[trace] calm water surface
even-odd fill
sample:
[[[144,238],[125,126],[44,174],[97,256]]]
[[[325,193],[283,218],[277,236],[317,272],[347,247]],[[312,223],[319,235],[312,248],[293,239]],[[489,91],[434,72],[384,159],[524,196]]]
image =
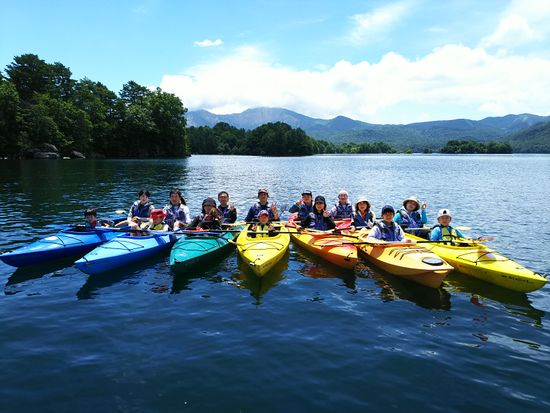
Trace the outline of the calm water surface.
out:
[[[207,267],[197,268],[183,276],[170,274],[167,255],[105,275],[89,277],[65,262],[19,271],[0,262],[0,322],[0,412],[62,411],[177,412],[401,411],[436,412],[550,411],[550,354],[550,286],[529,294],[514,293],[454,273],[440,290],[410,284],[363,265],[353,273],[344,273],[292,245],[287,258],[261,281],[246,270],[234,251]],[[492,247],[540,273],[550,273],[550,232],[544,218],[550,196],[550,156],[417,156],[324,156],[297,158],[194,156],[186,160],[108,161],[0,161],[0,184],[3,206],[0,210],[0,251],[11,249],[53,233],[52,223],[80,223],[83,209],[96,206],[103,216],[114,216],[117,209],[128,209],[140,187],[150,188],[155,205],[164,206],[171,186],[181,187],[194,216],[199,210],[202,199],[225,188],[236,202],[241,218],[255,198],[257,189],[265,185],[283,210],[298,199],[302,189],[310,189],[334,203],[339,189],[348,189],[352,200],[365,194],[378,210],[387,202],[396,206],[412,193],[427,201],[430,223],[439,208],[450,207],[456,224],[472,226],[471,236],[495,236]],[[544,219],[540,226],[533,219]]]

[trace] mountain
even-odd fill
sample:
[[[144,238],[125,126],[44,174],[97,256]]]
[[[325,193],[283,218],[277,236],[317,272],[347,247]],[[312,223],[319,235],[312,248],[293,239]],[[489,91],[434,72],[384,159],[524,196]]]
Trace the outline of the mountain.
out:
[[[510,142],[515,152],[544,153],[550,153],[550,122],[543,122],[535,125],[514,134],[510,136]]]
[[[220,122],[225,122],[238,128],[253,129],[263,124],[271,122],[284,122],[295,128],[302,128],[309,136],[335,143],[345,143],[350,142],[357,143],[382,141],[398,149],[412,149],[416,151],[421,151],[425,148],[439,149],[446,144],[448,140],[465,140],[509,142],[511,135],[534,125],[550,120],[550,116],[541,116],[529,114],[511,115],[500,117],[489,117],[478,121],[465,119],[461,119],[413,123],[405,125],[384,125],[372,124],[355,120],[342,116],[338,116],[332,119],[321,119],[309,117],[286,109],[261,107],[246,110],[238,114],[216,115],[204,110],[192,111],[188,112],[187,117],[188,126],[213,126]],[[530,139],[525,144],[518,138],[515,142],[524,150],[528,150]]]

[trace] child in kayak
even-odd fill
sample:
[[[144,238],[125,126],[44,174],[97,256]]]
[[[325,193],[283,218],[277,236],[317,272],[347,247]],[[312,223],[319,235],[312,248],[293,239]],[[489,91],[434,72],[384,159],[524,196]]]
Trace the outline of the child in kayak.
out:
[[[221,229],[221,221],[220,216],[216,207],[216,203],[214,199],[210,197],[207,198],[202,201],[202,210],[200,214],[196,216],[188,227],[188,229],[218,230]]]
[[[339,220],[349,218],[353,218],[353,208],[351,204],[348,200],[348,194],[346,190],[341,190],[338,195],[338,203],[330,210],[330,214],[334,220]]]
[[[261,210],[266,210],[269,214],[270,220],[274,221],[278,221],[279,219],[278,211],[275,203],[274,202],[270,205],[268,202],[269,195],[267,189],[261,187],[258,191],[258,196],[259,202],[255,203],[249,210],[245,219],[246,222],[258,221],[258,215]]]
[[[393,220],[401,226],[401,227],[418,236],[427,237],[429,233],[428,229],[422,227],[427,223],[426,206],[426,202],[420,203],[417,197],[411,196],[403,201],[403,207],[398,210]]]
[[[394,222],[395,210],[391,205],[385,205],[381,211],[382,221],[377,221],[374,225],[369,234],[366,240],[379,240],[387,242],[400,242],[404,241],[404,233],[402,229],[398,224]]]
[[[229,200],[230,198],[228,192],[224,191],[218,192],[218,198],[219,204],[217,209],[222,221],[222,224],[227,224],[234,223],[237,218],[237,211],[232,201],[230,204]]]
[[[149,217],[149,221],[140,224],[135,218],[130,224],[131,230],[156,231],[160,231],[164,232],[169,230],[169,226],[163,221],[166,215],[162,209],[153,209]]]
[[[250,231],[254,233],[249,234],[249,238],[256,238],[271,237],[275,235],[274,230],[274,226],[269,220],[269,214],[267,210],[263,210],[259,212],[258,217],[259,223],[251,226]],[[262,233],[255,233],[260,232]]]
[[[302,193],[302,198],[294,204],[288,209],[289,213],[298,213],[296,221],[303,221],[313,210],[313,203],[312,192],[309,190],[304,190]]]
[[[137,221],[142,222],[147,221],[151,214],[154,208],[153,204],[149,200],[150,194],[148,190],[142,189],[138,194],[138,200],[134,202],[129,211],[127,219],[120,222],[116,224],[116,227],[119,227],[127,225],[131,225],[131,222]]]
[[[353,214],[353,226],[356,228],[372,228],[376,217],[373,211],[371,211],[371,205],[369,201],[364,197],[360,197],[355,205],[355,211]]]
[[[97,213],[96,209],[87,209],[84,214],[86,220],[85,229],[93,229],[99,227],[105,227],[105,228],[114,226],[114,222],[110,220],[102,220],[104,219],[98,220],[97,217]]]
[[[326,202],[324,196],[316,196],[312,212],[303,220],[301,227],[297,225],[297,228],[309,228],[319,230],[329,230],[335,228],[335,224],[334,220],[330,214],[326,209]]]
[[[186,202],[181,193],[178,189],[172,189],[169,194],[170,197],[169,204],[166,205],[163,210],[166,216],[165,221],[172,229],[176,230],[190,224],[191,220],[189,208],[187,207]]]
[[[438,211],[437,218],[438,224],[433,228],[430,235],[430,241],[452,241],[461,238],[465,238],[463,234],[457,229],[452,227],[450,224],[452,219],[452,215],[448,209],[442,209]]]

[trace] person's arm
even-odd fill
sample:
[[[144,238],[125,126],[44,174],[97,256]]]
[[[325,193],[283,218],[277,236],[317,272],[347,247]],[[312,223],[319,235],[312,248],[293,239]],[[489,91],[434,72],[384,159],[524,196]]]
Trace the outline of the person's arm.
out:
[[[246,216],[245,221],[248,222],[252,222],[254,220],[255,216],[255,209],[253,205],[249,210]]]
[[[454,228],[459,238],[466,238],[462,232],[456,228]]]
[[[330,229],[334,229],[336,227],[335,222],[332,216],[329,215],[329,216],[325,218],[325,222],[326,222],[328,228]]]
[[[300,205],[299,207],[298,203],[294,203],[289,209],[288,212],[290,213],[294,213],[299,211]]]
[[[369,233],[367,240],[381,240],[381,236],[380,229],[377,227],[379,226],[374,226]]]
[[[237,211],[235,207],[234,209],[230,209],[229,212],[228,219],[229,217],[229,223],[234,223],[237,219]]]
[[[438,227],[431,229],[430,238],[430,240],[433,241],[439,241],[442,239],[441,234],[441,229]]]
[[[422,209],[421,212],[421,220],[422,224],[426,224],[428,222],[427,217],[426,209]]]
[[[393,221],[400,225],[401,224],[403,223],[403,219],[400,212],[398,211],[395,215],[393,219]]]

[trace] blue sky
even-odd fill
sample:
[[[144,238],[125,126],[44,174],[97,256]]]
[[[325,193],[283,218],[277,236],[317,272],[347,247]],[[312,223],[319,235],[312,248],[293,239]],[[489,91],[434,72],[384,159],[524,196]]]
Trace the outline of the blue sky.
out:
[[[550,22],[550,1],[541,0],[457,1],[400,0],[392,1],[205,1],[198,2],[158,0],[130,1],[48,1],[2,2],[0,21],[0,66],[3,70],[18,54],[33,53],[50,63],[58,61],[69,67],[77,80],[86,77],[103,83],[116,92],[129,80],[177,94],[190,110],[205,109],[218,113],[233,113],[257,106],[284,107],[311,116],[325,118],[343,115],[373,123],[406,123],[429,120],[460,118],[478,119],[515,113],[550,114]]]

